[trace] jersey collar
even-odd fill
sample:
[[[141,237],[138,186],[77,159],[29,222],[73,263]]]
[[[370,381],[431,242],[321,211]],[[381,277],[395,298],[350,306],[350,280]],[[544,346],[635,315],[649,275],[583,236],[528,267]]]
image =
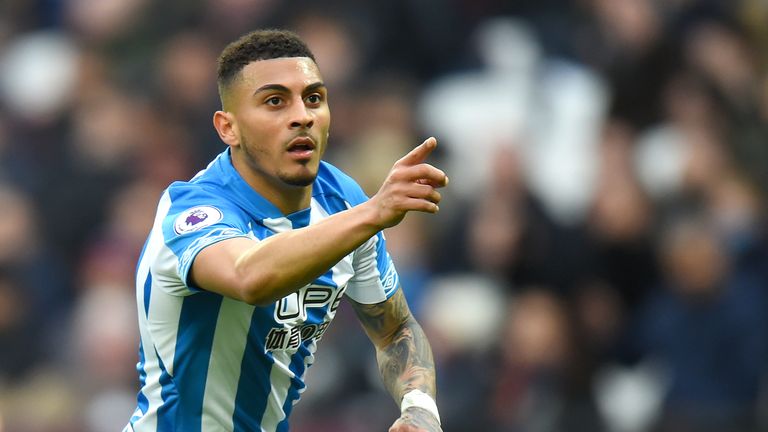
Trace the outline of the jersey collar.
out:
[[[309,208],[301,210],[288,215],[283,214],[277,207],[252,188],[242,177],[238,171],[234,168],[231,158],[231,151],[227,147],[214,161],[209,169],[219,183],[224,192],[239,206],[248,212],[256,219],[261,220],[266,219],[287,218],[294,222],[302,221],[309,216]]]

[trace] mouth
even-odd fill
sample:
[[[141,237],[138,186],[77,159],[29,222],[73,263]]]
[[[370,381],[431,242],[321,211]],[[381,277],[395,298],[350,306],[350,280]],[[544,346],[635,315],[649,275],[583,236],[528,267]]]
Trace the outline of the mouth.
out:
[[[313,139],[307,136],[300,136],[290,141],[287,147],[287,152],[297,159],[307,159],[311,157],[316,147]]]

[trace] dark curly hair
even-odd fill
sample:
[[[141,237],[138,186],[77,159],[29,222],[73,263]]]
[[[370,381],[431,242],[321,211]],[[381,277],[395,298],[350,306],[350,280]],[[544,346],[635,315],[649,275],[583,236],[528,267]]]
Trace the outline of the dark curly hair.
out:
[[[314,55],[307,46],[296,33],[287,30],[275,29],[267,29],[254,31],[244,35],[225,47],[218,59],[217,80],[220,92],[229,85],[232,81],[245,66],[254,61],[290,57],[307,57],[315,61]]]

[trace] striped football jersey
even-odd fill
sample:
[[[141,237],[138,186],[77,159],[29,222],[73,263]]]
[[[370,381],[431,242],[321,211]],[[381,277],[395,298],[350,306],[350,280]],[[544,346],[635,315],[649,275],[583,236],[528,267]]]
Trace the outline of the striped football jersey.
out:
[[[140,385],[137,407],[123,432],[287,431],[290,411],[305,389],[305,374],[313,362],[318,342],[332,320],[343,296],[368,304],[381,302],[393,295],[399,286],[398,274],[386,250],[384,235],[378,233],[310,284],[268,306],[255,306],[194,287],[188,280],[190,268],[197,254],[206,247],[222,240],[246,236],[258,241],[274,234],[304,227],[365,201],[367,197],[352,179],[328,163],[322,162],[314,184],[310,207],[286,216],[248,185],[233,167],[228,149],[220,155],[190,181],[172,183],[161,197],[155,219],[137,266],[136,291],[140,337],[138,372]]]

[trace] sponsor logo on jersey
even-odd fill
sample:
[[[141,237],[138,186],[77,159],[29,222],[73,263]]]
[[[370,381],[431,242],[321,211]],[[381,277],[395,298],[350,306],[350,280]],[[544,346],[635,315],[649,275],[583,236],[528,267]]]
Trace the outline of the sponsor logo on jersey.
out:
[[[195,231],[214,224],[220,221],[224,217],[221,211],[215,207],[211,206],[199,206],[197,207],[191,208],[181,213],[176,219],[174,225],[174,231],[178,234],[183,234]]]
[[[273,327],[266,336],[265,345],[265,350],[270,352],[281,351],[294,351],[298,349],[302,342],[310,340],[319,341],[329,326],[330,321],[325,321],[319,324],[306,324],[299,326]]]
[[[346,285],[335,289],[329,286],[315,285],[307,285],[296,292],[292,293],[276,302],[274,317],[275,321],[282,324],[293,325],[304,322],[308,316],[307,308],[322,308],[328,306],[328,312],[334,315],[340,303],[343,295],[346,289]]]
[[[277,301],[275,305],[274,320],[282,326],[271,328],[265,339],[265,350],[270,352],[281,351],[294,351],[298,349],[302,342],[310,340],[319,341],[334,317],[346,289],[346,285],[340,288],[318,285],[307,285],[299,290]],[[324,321],[318,324],[306,323],[308,316],[308,308],[324,308]]]

